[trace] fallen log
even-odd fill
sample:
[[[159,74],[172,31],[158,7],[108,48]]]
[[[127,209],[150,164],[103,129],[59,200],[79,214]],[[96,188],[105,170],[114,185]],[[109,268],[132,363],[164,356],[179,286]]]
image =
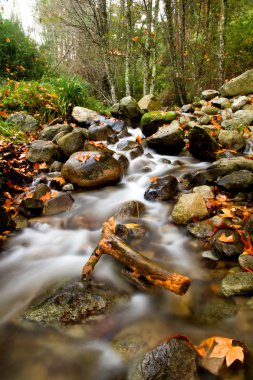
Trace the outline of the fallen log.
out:
[[[178,295],[182,295],[186,293],[191,283],[190,279],[180,274],[169,272],[158,264],[147,258],[139,252],[135,251],[130,247],[121,239],[115,235],[115,229],[116,225],[115,220],[112,216],[103,226],[102,237],[98,245],[98,247],[93,253],[83,268],[82,275],[84,281],[92,272],[96,264],[99,260],[102,254],[109,254],[122,263],[131,271],[131,276],[142,281],[168,290]]]

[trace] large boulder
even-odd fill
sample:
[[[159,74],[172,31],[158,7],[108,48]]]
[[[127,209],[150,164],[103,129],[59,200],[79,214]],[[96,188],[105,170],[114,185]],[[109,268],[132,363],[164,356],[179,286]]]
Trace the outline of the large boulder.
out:
[[[8,124],[18,127],[23,131],[25,132],[32,133],[37,132],[39,129],[40,128],[38,120],[36,120],[33,116],[24,114],[22,113],[14,113],[9,116],[6,121],[7,121]]]
[[[146,95],[139,100],[138,104],[140,108],[141,109],[146,112],[152,111],[156,111],[160,109],[161,109],[162,105],[160,101],[152,94],[148,94],[150,95]]]
[[[178,224],[186,224],[196,219],[205,219],[208,215],[208,210],[205,203],[204,198],[198,194],[194,193],[188,194],[182,194],[173,209],[172,214],[173,221]]]
[[[122,169],[120,165],[117,160],[107,153],[93,152],[75,152],[66,162],[62,168],[61,174],[65,180],[71,183],[83,188],[87,188],[103,186],[110,183],[114,183],[120,181],[122,174]]]
[[[73,127],[69,125],[65,124],[57,124],[55,125],[46,127],[40,132],[38,137],[39,137],[40,140],[53,140],[56,135],[62,132],[66,133],[64,134],[70,133],[73,129]]]
[[[158,131],[147,139],[148,146],[152,148],[157,152],[161,154],[172,155],[176,155],[180,153],[184,145],[183,137],[183,133],[179,126],[179,124],[176,120],[169,125],[165,126],[159,128]]]
[[[239,95],[246,95],[252,93],[253,93],[253,69],[252,69],[245,72],[239,76],[233,79],[226,83],[221,87],[219,91],[221,96],[227,97],[231,97]]]
[[[148,137],[157,132],[158,128],[163,125],[168,124],[172,121],[177,118],[177,113],[173,111],[163,112],[165,111],[153,111],[147,113],[142,116],[141,121],[141,126],[143,134],[147,137]]]
[[[211,136],[209,134],[204,128],[197,126],[195,126],[191,131],[189,135],[189,141],[190,145],[189,150],[193,157],[206,161],[212,161],[216,160],[216,152],[219,148],[219,146],[215,139]]]
[[[58,147],[53,142],[49,141],[40,140],[36,140],[32,142],[31,141],[31,145],[29,149],[28,156],[28,161],[33,162],[31,163],[42,162],[51,163],[56,160],[59,161],[61,160],[61,153]]]
[[[136,127],[139,126],[140,121],[143,114],[143,112],[140,108],[136,100],[130,96],[121,99],[119,103],[114,104],[111,110],[112,117],[113,116],[125,120],[128,126],[132,127]]]
[[[59,139],[57,141],[59,147],[66,156],[69,156],[75,152],[76,152],[82,149],[84,145],[85,140],[87,140],[87,135],[86,130],[79,129],[75,129],[75,130],[63,136]]]
[[[90,125],[92,123],[100,120],[100,119],[99,115],[95,111],[82,107],[74,107],[71,115],[73,120],[78,126],[82,127],[86,127]]]
[[[238,127],[239,126],[248,126],[252,124],[253,120],[253,110],[238,110],[233,114],[231,119],[225,120],[221,124],[224,129],[234,129]]]

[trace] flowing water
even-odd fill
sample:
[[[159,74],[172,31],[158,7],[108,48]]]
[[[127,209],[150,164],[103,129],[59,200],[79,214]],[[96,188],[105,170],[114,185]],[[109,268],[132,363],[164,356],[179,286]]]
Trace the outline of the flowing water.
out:
[[[168,336],[179,334],[187,335],[194,344],[198,344],[201,340],[213,335],[226,336],[242,340],[252,349],[253,339],[251,335],[252,315],[249,305],[249,298],[242,297],[226,300],[217,291],[218,285],[229,269],[230,264],[221,261],[217,262],[203,258],[202,254],[206,249],[204,243],[189,236],[184,227],[174,225],[171,218],[172,202],[149,202],[144,199],[144,193],[152,177],[159,177],[169,174],[179,177],[184,173],[208,166],[190,157],[179,157],[161,156],[146,148],[143,155],[131,161],[127,174],[119,184],[96,190],[78,192],[74,193],[75,203],[72,210],[55,216],[38,218],[27,228],[10,239],[1,257],[0,264],[0,344],[3,379],[86,379],[109,379],[124,378],[125,369],[129,367],[139,353],[146,352]],[[141,244],[141,249],[147,257],[153,259],[173,271],[186,275],[192,279],[192,286],[186,295],[181,297],[162,290],[150,292],[140,291],[127,280],[121,272],[119,264],[110,257],[102,258],[95,268],[94,278],[97,288],[113,289],[118,298],[105,316],[94,318],[88,326],[75,324],[50,327],[50,323],[42,326],[30,318],[25,317],[27,309],[31,303],[35,304],[54,288],[61,284],[74,282],[78,283],[83,265],[95,248],[100,238],[102,223],[117,211],[123,202],[138,200],[145,204],[147,210],[141,222],[147,227],[147,232]],[[130,140],[141,134],[140,129],[131,130]]]

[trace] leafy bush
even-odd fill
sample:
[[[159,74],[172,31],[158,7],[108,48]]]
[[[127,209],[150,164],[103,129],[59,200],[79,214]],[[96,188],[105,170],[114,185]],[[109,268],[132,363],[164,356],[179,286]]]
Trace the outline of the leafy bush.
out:
[[[108,111],[101,102],[97,101],[93,96],[89,95],[90,89],[88,84],[80,78],[76,76],[70,76],[63,75],[57,78],[45,78],[41,81],[16,81],[8,79],[5,84],[0,87],[0,117],[6,119],[10,113],[21,111],[34,116],[42,123],[47,122],[56,117],[61,117],[65,118],[70,112],[73,106],[84,106],[105,114]]]
[[[21,26],[17,21],[9,20],[4,20],[0,15],[0,71],[2,77],[10,77],[16,80],[25,79],[39,79],[44,73],[46,66],[46,62],[42,54],[36,45],[36,43],[27,36],[25,34]]]

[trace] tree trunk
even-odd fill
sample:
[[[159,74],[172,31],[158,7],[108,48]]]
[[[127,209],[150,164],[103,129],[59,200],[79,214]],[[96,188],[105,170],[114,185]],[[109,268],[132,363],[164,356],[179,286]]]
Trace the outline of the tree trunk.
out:
[[[126,92],[126,96],[131,96],[130,81],[130,66],[131,46],[131,33],[132,25],[131,18],[131,14],[132,0],[126,0],[126,26],[127,30],[126,37],[126,50],[125,69],[125,82]]]
[[[220,43],[219,60],[219,84],[221,85],[224,83],[225,79],[225,55],[226,35],[226,16],[227,0],[221,0],[221,15],[220,19],[219,36]]]
[[[150,86],[150,94],[153,94],[155,89],[156,76],[157,72],[157,27],[159,10],[160,0],[156,0],[155,3],[154,13],[153,26],[153,43],[152,62],[152,68]]]
[[[143,94],[144,96],[148,94],[149,92],[150,72],[150,67],[151,47],[151,34],[152,22],[152,18],[153,0],[144,0],[144,4],[146,16],[147,28],[145,31],[146,36],[144,52],[144,68],[143,89]]]

